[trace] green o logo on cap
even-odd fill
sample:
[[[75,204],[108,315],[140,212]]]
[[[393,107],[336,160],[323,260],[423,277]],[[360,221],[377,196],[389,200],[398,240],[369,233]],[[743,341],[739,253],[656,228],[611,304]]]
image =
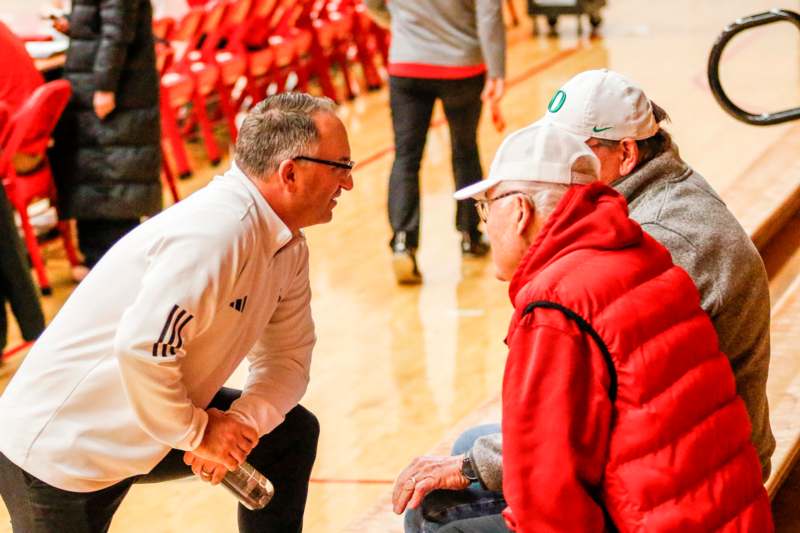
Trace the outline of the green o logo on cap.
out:
[[[553,96],[550,101],[547,107],[549,112],[554,113],[558,112],[564,104],[566,100],[566,93],[562,90],[559,89]]]

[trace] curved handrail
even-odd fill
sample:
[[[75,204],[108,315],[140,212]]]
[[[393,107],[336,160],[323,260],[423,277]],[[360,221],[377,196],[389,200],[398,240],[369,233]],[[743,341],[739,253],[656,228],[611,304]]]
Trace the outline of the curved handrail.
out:
[[[737,119],[750,124],[759,126],[776,124],[800,118],[800,107],[785,110],[772,113],[764,113],[756,114],[744,110],[732,102],[722,87],[719,77],[719,65],[723,50],[730,40],[739,33],[754,27],[760,26],[782,21],[792,22],[800,32],[800,14],[791,11],[780,9],[774,9],[769,11],[738,19],[724,28],[723,32],[718,37],[710,53],[708,65],[708,79],[713,94],[717,101],[724,110]]]

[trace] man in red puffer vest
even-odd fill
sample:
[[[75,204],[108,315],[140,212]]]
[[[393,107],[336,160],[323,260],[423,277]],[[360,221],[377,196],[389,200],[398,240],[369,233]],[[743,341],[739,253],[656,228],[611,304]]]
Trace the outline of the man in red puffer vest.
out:
[[[498,278],[510,282],[510,297],[515,309],[506,339],[509,349],[503,387],[503,490],[508,506],[503,515],[451,523],[439,532],[583,532],[617,530],[625,532],[770,532],[774,529],[758,456],[750,441],[750,423],[744,404],[737,394],[730,364],[719,348],[714,326],[701,308],[697,290],[686,272],[673,264],[667,250],[630,219],[624,198],[596,180],[600,164],[581,138],[541,122],[510,135],[499,149],[487,180],[459,191],[456,198],[475,198],[487,228]]]

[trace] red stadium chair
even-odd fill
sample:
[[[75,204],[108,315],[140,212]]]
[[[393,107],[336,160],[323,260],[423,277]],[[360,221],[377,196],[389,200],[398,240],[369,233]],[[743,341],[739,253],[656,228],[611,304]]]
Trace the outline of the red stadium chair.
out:
[[[169,43],[161,42],[156,46],[157,62],[161,76],[160,85],[160,104],[163,137],[174,160],[178,176],[182,178],[189,177],[192,172],[183,142],[184,133],[188,133],[194,125],[198,125],[207,155],[213,164],[217,164],[221,158],[220,152],[213,135],[213,130],[207,115],[206,100],[215,88],[219,72],[218,67],[200,62],[192,64],[188,56],[201,45],[208,27],[214,27],[220,18],[208,18],[212,11],[206,11],[202,8],[194,8],[189,11],[172,27]],[[165,177],[174,176],[174,172],[168,167],[165,172]]]
[[[192,95],[192,116],[185,126],[185,133],[189,132],[196,122],[199,128],[207,156],[213,165],[217,165],[221,159],[220,151],[214,136],[212,123],[208,115],[208,101],[216,91],[220,74],[220,69],[215,63],[204,60],[202,56],[202,49],[203,43],[215,34],[224,17],[228,5],[223,2],[207,3],[205,12],[201,22],[196,28],[194,34],[188,36],[187,47],[181,51],[176,50],[176,56],[172,67],[168,72],[177,72],[191,77],[194,83],[194,91]]]
[[[237,134],[236,115],[238,111],[240,98],[234,99],[233,92],[238,83],[246,76],[248,64],[247,56],[240,47],[234,46],[233,41],[234,37],[243,27],[251,9],[251,0],[222,0],[224,14],[219,24],[205,35],[201,46],[199,50],[192,51],[189,55],[190,61],[200,61],[216,65],[219,70],[219,75],[217,81],[217,92],[219,99],[219,105],[228,127],[231,141],[235,143]]]
[[[179,115],[182,109],[190,103],[194,88],[194,83],[190,77],[179,73],[166,73],[171,64],[174,53],[171,47],[159,42],[156,46],[157,69],[160,75],[160,96],[159,105],[160,109],[162,137],[161,142],[164,159],[162,165],[167,177],[177,174],[182,178],[188,178],[192,173],[182,136],[180,130]],[[169,153],[176,167],[176,172],[172,172],[166,154]],[[177,191],[173,195],[174,199]]]
[[[165,18],[156,19],[152,21],[153,35],[157,41],[166,42],[171,38],[171,34],[175,25],[175,20],[170,17],[163,17]]]
[[[24,238],[42,293],[47,296],[52,292],[36,236],[28,218],[27,208],[35,199],[48,198],[52,206],[57,206],[57,196],[49,163],[46,152],[53,130],[71,95],[70,83],[61,79],[43,85],[36,89],[19,110],[13,115],[0,158],[0,175],[11,203],[18,212],[21,220]],[[29,155],[39,155],[43,157],[42,164],[31,172],[24,175],[18,175],[12,163],[12,157],[22,146]],[[74,267],[81,264],[74,246],[69,223],[58,216],[58,226],[69,262]]]
[[[251,50],[272,49],[273,77],[270,81],[276,85],[278,93],[286,90],[288,77],[293,73],[297,78],[296,89],[307,92],[309,80],[312,76],[317,78],[323,93],[331,99],[338,100],[337,93],[330,76],[330,65],[328,60],[320,50],[310,23],[309,14],[313,7],[313,0],[278,0],[271,13],[260,27],[246,36],[246,45]],[[263,93],[253,97],[257,101],[264,97]]]
[[[355,81],[350,70],[349,52],[353,46],[353,32],[354,18],[351,10],[339,10],[339,4],[330,3],[325,0],[316,0],[309,16],[309,21],[315,37],[315,52],[323,56],[328,64],[338,66],[344,79],[345,97],[349,99],[354,99],[358,89],[354,90]]]

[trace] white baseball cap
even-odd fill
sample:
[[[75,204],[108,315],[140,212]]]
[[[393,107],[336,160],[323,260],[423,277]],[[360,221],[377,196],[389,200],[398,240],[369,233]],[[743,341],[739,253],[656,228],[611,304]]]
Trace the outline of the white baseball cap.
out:
[[[565,130],[587,139],[591,137],[610,140],[620,140],[624,138],[639,140],[648,138],[656,134],[659,127],[654,115],[650,100],[638,86],[620,74],[607,69],[586,71],[576,75],[564,84],[551,98],[544,119]]]
[[[526,181],[567,184],[565,185],[591,183],[598,179],[600,171],[600,162],[589,147],[585,144],[586,140],[541,120],[509,135],[498,149],[490,168],[489,175],[486,179],[459,190],[454,195],[458,201],[469,198],[484,199],[486,191],[503,181]]]

